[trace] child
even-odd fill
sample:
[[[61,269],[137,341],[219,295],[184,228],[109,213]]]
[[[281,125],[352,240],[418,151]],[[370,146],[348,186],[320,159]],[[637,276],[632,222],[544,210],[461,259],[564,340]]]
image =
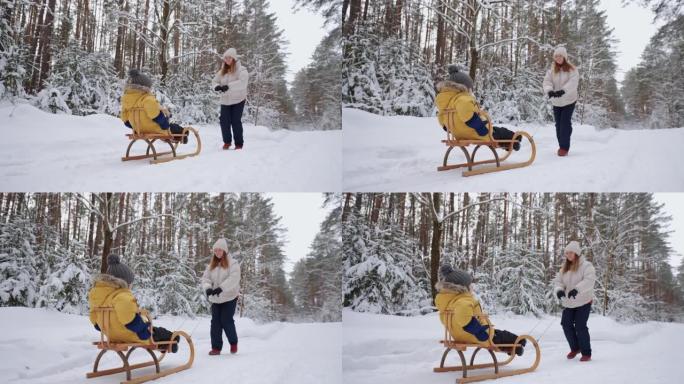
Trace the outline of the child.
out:
[[[438,118],[440,125],[458,139],[473,140],[489,140],[490,132],[493,140],[511,140],[515,133],[505,128],[492,127],[488,119],[488,115],[480,108],[471,92],[473,87],[473,81],[468,74],[461,72],[457,65],[448,65],[449,78],[437,84],[437,95],[435,101],[438,111]],[[516,151],[520,149],[520,136],[512,147]],[[456,118],[450,118],[446,110],[453,110]],[[504,145],[505,149],[510,149],[510,145]]]
[[[435,287],[439,291],[435,298],[435,304],[439,311],[441,323],[446,324],[445,311],[450,310],[453,316],[449,332],[454,339],[466,343],[475,343],[486,347],[491,336],[494,344],[513,344],[518,336],[512,333],[504,330],[494,329],[486,318],[477,317],[483,313],[479,301],[471,292],[472,277],[465,271],[455,270],[450,265],[442,265],[439,270],[438,282]],[[514,352],[519,356],[523,354],[526,340],[524,338]],[[513,353],[512,348],[504,349],[509,355]]]
[[[89,292],[90,321],[99,332],[104,324],[100,324],[94,309],[98,307],[112,307],[115,311],[110,317],[107,338],[112,342],[139,343],[146,343],[150,344],[154,341],[169,341],[173,332],[161,327],[153,327],[153,335],[150,335],[148,319],[143,318],[139,312],[137,301],[130,290],[130,286],[134,279],[134,274],[126,265],[121,263],[117,255],[108,255],[108,268],[106,274],[99,274],[94,277],[94,285]],[[172,353],[177,352],[180,338],[178,335],[175,339],[176,343],[172,345]]]
[[[136,69],[131,69],[128,73],[129,77],[121,99],[121,112],[120,117],[126,126],[133,129],[131,121],[134,117],[132,114],[132,108],[142,108],[144,112],[139,116],[140,120],[135,128],[138,133],[145,133],[168,134],[169,131],[174,134],[183,134],[183,129],[180,125],[169,122],[170,114],[166,108],[163,108],[152,93],[151,88],[153,83],[151,78]],[[187,143],[187,134],[183,139],[183,143]]]

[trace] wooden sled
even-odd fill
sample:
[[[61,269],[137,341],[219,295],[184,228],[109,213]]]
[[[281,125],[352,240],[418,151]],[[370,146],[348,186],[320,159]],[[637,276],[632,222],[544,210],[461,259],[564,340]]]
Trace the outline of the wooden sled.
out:
[[[182,331],[177,331],[173,332],[170,341],[154,341],[150,344],[134,343],[110,342],[106,335],[110,322],[110,317],[113,313],[113,307],[99,307],[95,309],[97,318],[103,320],[98,323],[103,325],[100,335],[100,341],[93,342],[101,351],[97,356],[93,367],[93,371],[86,374],[86,378],[91,378],[109,375],[117,373],[126,372],[126,380],[121,382],[121,384],[138,384],[153,380],[188,369],[192,366],[194,359],[194,345],[190,336],[186,333]],[[178,336],[184,338],[188,345],[189,349],[189,359],[185,364],[164,370],[160,370],[160,364],[166,355],[167,349],[171,349],[172,345],[178,343],[174,340]],[[123,363],[123,367],[102,370],[98,370],[99,363],[103,355],[109,351],[113,351],[120,357]],[[130,364],[129,359],[134,350],[139,348],[146,350],[153,360],[151,361],[135,364]],[[154,365],[156,373],[144,375],[133,379],[131,373],[133,370]],[[140,315],[147,318],[150,323],[150,334],[152,334],[152,319],[148,311],[142,310]],[[159,352],[159,357],[154,353]]]
[[[443,171],[466,167],[468,169],[462,173],[464,177],[507,170],[525,167],[533,163],[536,156],[536,145],[531,135],[524,131],[517,131],[511,140],[494,140],[490,133],[488,140],[460,140],[453,136],[447,128],[447,139],[440,141],[448,147],[444,156],[443,165],[437,168],[438,171]],[[530,156],[527,161],[507,164],[502,164],[513,152],[513,144],[521,137],[526,138],[529,143],[531,150]],[[457,164],[448,165],[448,159],[451,151],[455,148],[460,148],[466,158],[466,162]],[[495,158],[487,160],[476,161],[475,157],[480,147],[488,147]],[[449,123],[455,125],[456,113],[454,110],[445,110]],[[496,150],[498,148],[506,149],[506,153],[500,158]],[[474,170],[472,167],[485,164],[495,164],[495,166],[484,167]],[[490,132],[492,132],[491,119],[487,116],[490,127]],[[475,146],[471,153],[469,152],[468,147]]]
[[[150,163],[155,164],[177,160],[195,156],[199,154],[201,150],[201,141],[198,131],[194,128],[186,126],[181,134],[141,133],[137,127],[141,126],[141,121],[144,111],[142,107],[131,108],[130,114],[131,117],[129,121],[133,128],[134,133],[125,135],[130,141],[125,156],[120,160],[125,161],[145,159],[151,158]],[[179,145],[187,134],[188,138],[191,132],[196,143],[195,151],[190,153],[179,154],[177,150]],[[145,154],[135,155],[130,154],[132,146],[139,140],[144,141],[147,145]],[[166,143],[171,147],[169,151],[159,152],[154,145],[157,141]]]
[[[523,374],[532,372],[536,369],[540,362],[541,355],[539,345],[534,337],[527,335],[520,335],[513,344],[494,344],[491,337],[488,342],[489,345],[485,346],[478,344],[465,343],[454,340],[448,330],[448,328],[452,320],[451,312],[446,310],[445,314],[446,318],[445,333],[444,339],[439,341],[445,345],[445,350],[442,356],[439,367],[433,369],[434,372],[447,372],[458,371],[462,372],[462,378],[456,378],[456,384],[462,384]],[[512,362],[517,355],[513,353],[505,361],[498,361],[495,352],[500,352],[507,353],[501,348],[517,348],[522,340],[528,340],[528,347],[531,343],[535,350],[535,361],[530,367],[521,369],[502,371],[499,368]],[[475,357],[480,350],[487,350],[492,358],[493,363],[479,364],[475,364]],[[459,355],[461,364],[456,366],[444,366],[448,353],[454,349]],[[494,373],[488,373],[475,376],[468,376],[469,370],[484,369],[486,368],[494,368]],[[475,348],[471,355],[469,365],[466,361],[465,354],[468,348]],[[483,318],[493,327],[487,315],[475,315],[478,317]]]

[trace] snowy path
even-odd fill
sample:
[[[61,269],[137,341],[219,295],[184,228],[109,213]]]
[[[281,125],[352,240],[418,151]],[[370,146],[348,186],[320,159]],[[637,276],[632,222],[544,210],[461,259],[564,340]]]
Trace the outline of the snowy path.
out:
[[[240,351],[235,355],[225,353],[217,357],[211,357],[206,354],[210,348],[209,329],[210,318],[186,319],[175,317],[162,317],[156,324],[172,329],[178,327],[190,332],[197,325],[192,337],[196,348],[196,357],[192,368],[159,380],[165,384],[178,384],[199,383],[203,384],[222,383],[263,384],[287,382],[296,383],[341,383],[341,323],[307,324],[273,323],[257,325],[248,319],[237,319]],[[114,384],[125,380],[125,373],[85,380],[85,373],[90,371],[98,350],[89,343],[97,339],[98,333],[93,329],[87,317],[63,314],[39,309],[17,308],[0,308],[0,376],[3,383],[37,384],[42,383],[59,384],[85,383],[96,384]],[[168,355],[161,365],[167,367],[185,362],[187,350],[183,342],[177,355]],[[101,367],[106,368],[120,366],[120,360],[115,354],[107,353],[102,360]],[[153,368],[144,368],[137,371],[138,375],[155,372]],[[135,351],[134,355],[143,358],[148,355],[142,351]]]
[[[539,323],[531,334],[538,338],[550,323],[550,328],[540,340],[541,363],[535,372],[496,380],[496,384],[517,383],[542,384],[583,383],[617,384],[632,383],[647,384],[675,383],[681,375],[681,346],[684,342],[684,324],[651,322],[633,325],[619,324],[608,318],[592,315],[588,324],[592,338],[593,360],[588,363],[580,363],[578,357],[570,361],[565,358],[568,347],[562,332],[559,318],[547,316],[541,322],[533,317],[513,316],[506,318],[494,315],[492,319],[498,328],[525,334]],[[364,384],[390,383],[397,384],[452,384],[458,373],[432,373],[433,367],[438,366],[443,350],[438,342],[443,335],[443,329],[436,313],[419,317],[404,317],[362,314],[344,310],[343,315],[343,375],[345,383]],[[534,355],[528,346],[522,358],[517,358],[507,367],[522,368],[531,365]],[[450,355],[447,360],[455,364],[456,354]],[[485,362],[485,355],[478,355],[477,361]]]
[[[358,192],[381,191],[448,191],[475,192],[479,191],[540,192],[667,192],[684,191],[684,174],[677,160],[684,140],[684,128],[661,130],[598,130],[593,127],[575,123],[570,154],[566,159],[556,156],[557,142],[553,125],[531,124],[517,127],[533,135],[537,146],[536,160],[531,166],[521,169],[463,178],[460,170],[437,172],[436,168],[440,165],[446,148],[440,141],[445,138],[444,132],[437,126],[436,118],[423,118],[400,116],[378,116],[363,111],[343,108],[344,142],[343,146],[344,166],[344,190]],[[524,145],[521,151],[508,158],[514,162],[527,160],[529,147]],[[453,151],[449,163],[463,162],[464,156],[458,151]]]
[[[117,118],[102,114],[83,117],[45,113],[27,104],[11,105],[6,102],[0,105],[0,124],[2,135],[0,142],[0,191],[78,191],[157,191],[161,192],[182,191],[284,192],[305,191],[340,191],[342,166],[341,151],[341,131],[308,132],[272,131],[267,127],[245,125],[245,149],[241,151],[223,151],[219,125],[198,126],[202,142],[202,151],[198,156],[168,163],[152,165],[146,160],[123,162],[119,159],[124,155],[128,141],[124,136],[128,131]],[[180,151],[190,152],[182,146]]]

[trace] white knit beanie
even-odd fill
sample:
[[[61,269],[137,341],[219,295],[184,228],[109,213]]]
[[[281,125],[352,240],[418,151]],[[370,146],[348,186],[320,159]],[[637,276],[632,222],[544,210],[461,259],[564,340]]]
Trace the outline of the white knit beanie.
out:
[[[571,252],[575,253],[578,257],[581,255],[581,249],[579,243],[576,241],[571,241],[565,248],[565,252]]]
[[[214,249],[219,249],[223,250],[227,255],[228,253],[228,249],[227,240],[226,242],[225,238],[220,238],[214,243],[213,248]]]
[[[237,60],[239,57],[235,48],[229,48],[224,52],[223,57],[224,59],[229,57],[235,59],[233,60]]]
[[[568,57],[568,56],[566,48],[562,46],[558,46],[554,51],[554,56],[559,55],[560,55],[566,59],[567,61]]]

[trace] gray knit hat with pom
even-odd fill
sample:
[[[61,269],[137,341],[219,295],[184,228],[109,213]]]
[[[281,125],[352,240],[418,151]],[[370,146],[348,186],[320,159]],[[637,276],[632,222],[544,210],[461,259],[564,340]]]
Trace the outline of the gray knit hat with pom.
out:
[[[129,78],[128,79],[128,84],[134,84],[139,85],[150,88],[152,87],[153,82],[152,78],[137,69],[130,69],[128,73]]]
[[[444,265],[440,266],[439,271],[439,280],[442,281],[466,287],[469,287],[473,280],[469,273],[465,271],[458,269],[454,269],[449,265]]]
[[[465,86],[472,91],[473,88],[473,81],[471,77],[467,73],[463,72],[461,68],[456,64],[450,64],[447,68],[449,75],[448,80],[461,84]]]
[[[131,285],[135,277],[135,276],[131,269],[126,265],[121,263],[119,256],[114,254],[110,254],[107,258],[108,267],[106,273],[113,276],[121,279],[125,281],[130,285]]]

